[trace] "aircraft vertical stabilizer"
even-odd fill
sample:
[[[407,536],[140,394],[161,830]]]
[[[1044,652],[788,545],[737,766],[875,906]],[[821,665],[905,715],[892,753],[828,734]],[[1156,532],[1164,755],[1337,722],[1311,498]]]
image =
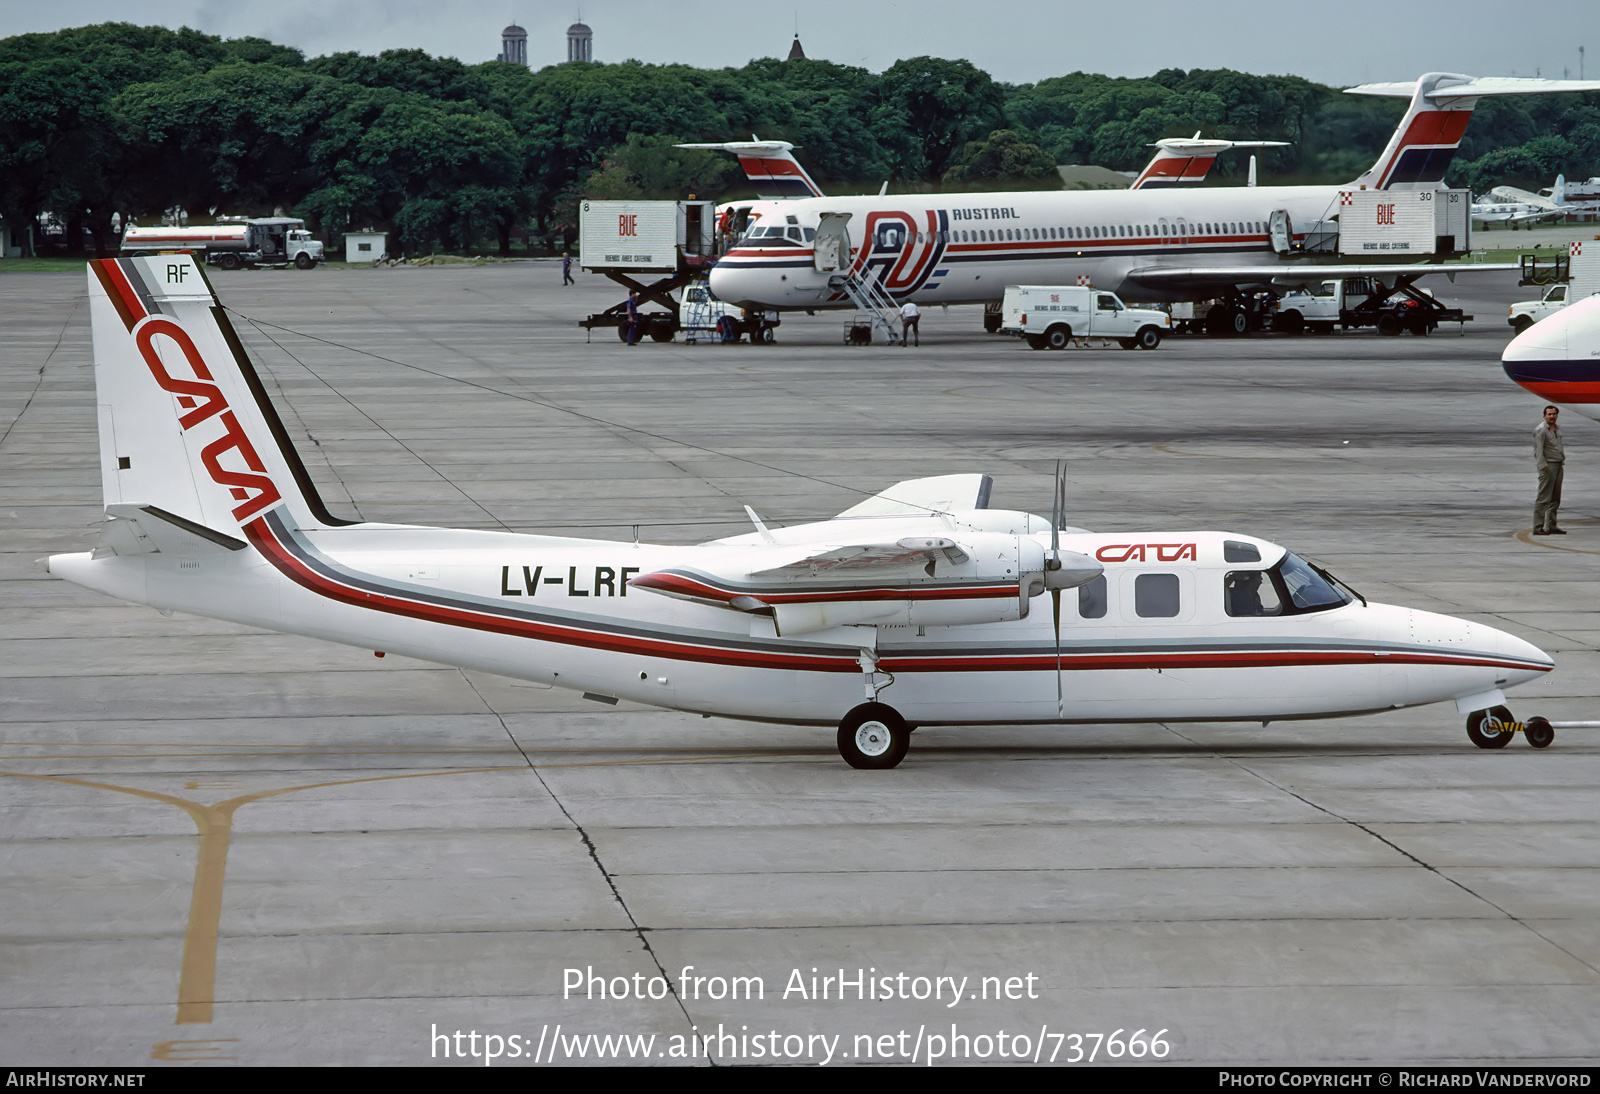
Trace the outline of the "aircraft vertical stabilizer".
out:
[[[724,151],[734,154],[760,199],[802,198],[823,196],[820,189],[792,154],[793,144],[782,141],[752,141],[748,142],[692,143],[679,144],[674,147],[690,149]]]
[[[1429,73],[1412,83],[1369,84],[1346,89],[1345,93],[1410,98],[1410,106],[1375,165],[1349,185],[1355,189],[1439,189],[1479,98],[1490,96],[1592,91],[1600,90],[1600,81],[1549,80],[1530,78],[1487,77],[1479,78],[1459,74]]]
[[[88,277],[95,360],[103,495],[106,507],[150,507],[230,538],[262,514],[284,506],[301,529],[349,524],[327,514],[268,397],[200,267],[187,254],[90,262]]]

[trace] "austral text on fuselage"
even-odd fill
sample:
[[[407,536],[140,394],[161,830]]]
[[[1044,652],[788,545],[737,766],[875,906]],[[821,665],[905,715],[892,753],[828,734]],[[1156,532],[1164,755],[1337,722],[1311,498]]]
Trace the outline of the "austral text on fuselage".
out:
[[[952,220],[1021,219],[1013,207],[1001,207],[999,208],[980,208],[952,209],[949,214]]]

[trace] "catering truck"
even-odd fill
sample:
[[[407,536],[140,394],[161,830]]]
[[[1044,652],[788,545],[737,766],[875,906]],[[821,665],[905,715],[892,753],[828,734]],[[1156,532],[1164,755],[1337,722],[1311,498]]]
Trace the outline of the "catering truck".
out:
[[[291,264],[302,270],[311,269],[324,259],[324,245],[313,238],[301,219],[276,217],[249,219],[197,226],[130,226],[122,237],[121,254],[130,257],[153,255],[165,252],[187,252],[203,256],[206,262],[224,269],[236,269],[242,266],[285,266]]]
[[[1061,349],[1085,339],[1114,339],[1126,349],[1153,349],[1159,346],[1164,333],[1170,329],[1170,317],[1163,311],[1129,308],[1114,293],[1083,286],[1022,286],[1007,286],[1003,300],[1000,332],[1023,338],[1032,349]]]
[[[1570,243],[1567,267],[1568,278],[1565,282],[1551,285],[1540,299],[1524,301],[1512,304],[1509,309],[1508,323],[1518,334],[1540,320],[1583,298],[1600,293],[1600,236],[1591,241],[1574,241]]]

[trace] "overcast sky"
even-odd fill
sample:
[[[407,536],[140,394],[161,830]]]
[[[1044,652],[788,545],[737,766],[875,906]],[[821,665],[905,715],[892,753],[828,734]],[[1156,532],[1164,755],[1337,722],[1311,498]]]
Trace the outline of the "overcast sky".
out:
[[[192,27],[224,37],[257,36],[300,48],[308,55],[411,47],[473,63],[496,57],[501,29],[513,20],[528,31],[530,62],[535,68],[565,60],[565,28],[581,14],[594,31],[594,59],[609,62],[628,59],[711,68],[742,65],[754,57],[785,55],[797,25],[807,55],[881,71],[901,58],[923,55],[968,59],[998,80],[1019,84],[1078,70],[1139,77],[1164,68],[1232,68],[1259,74],[1288,73],[1335,85],[1408,79],[1430,70],[1480,75],[1579,76],[1579,53],[1590,28],[1600,28],[1600,4],[1593,0],[1542,0],[1525,9],[1502,0],[1457,0],[1453,3],[1284,3],[1280,0],[1150,0],[1084,3],[1067,0],[905,0],[822,0],[786,5],[765,2],[626,0],[471,2],[464,0],[29,0],[0,0],[0,36],[112,21]],[[1600,57],[1587,58],[1584,75],[1600,77]]]

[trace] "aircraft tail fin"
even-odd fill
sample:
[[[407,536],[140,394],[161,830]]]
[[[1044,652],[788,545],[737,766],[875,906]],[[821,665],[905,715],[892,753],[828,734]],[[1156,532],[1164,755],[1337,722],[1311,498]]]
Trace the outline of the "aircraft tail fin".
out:
[[[223,309],[200,268],[188,254],[90,261],[88,285],[90,295],[104,503],[113,516],[130,506],[143,508],[178,526],[205,530],[228,539],[240,539],[244,528],[273,509],[285,509],[297,527],[312,529],[349,525],[327,512]]]
[[[1566,182],[1563,174],[1558,174],[1553,187],[1552,192],[1551,199],[1555,206],[1559,207],[1563,207],[1567,205],[1566,194]]]
[[[1441,186],[1479,97],[1600,90],[1600,81],[1553,80],[1499,77],[1477,78],[1460,74],[1428,73],[1414,82],[1363,85],[1346,89],[1345,93],[1410,98],[1410,105],[1375,165],[1348,185],[1354,189],[1435,189]]]
[[[1284,146],[1289,142],[1275,141],[1256,141],[1202,140],[1197,132],[1194,138],[1166,138],[1153,142],[1158,151],[1129,188],[1133,190],[1198,185],[1204,181],[1219,153],[1238,148],[1271,147]]]
[[[761,199],[820,197],[824,194],[791,153],[794,147],[789,141],[754,141],[746,142],[680,144],[675,147],[730,152],[736,156],[749,181]]]

